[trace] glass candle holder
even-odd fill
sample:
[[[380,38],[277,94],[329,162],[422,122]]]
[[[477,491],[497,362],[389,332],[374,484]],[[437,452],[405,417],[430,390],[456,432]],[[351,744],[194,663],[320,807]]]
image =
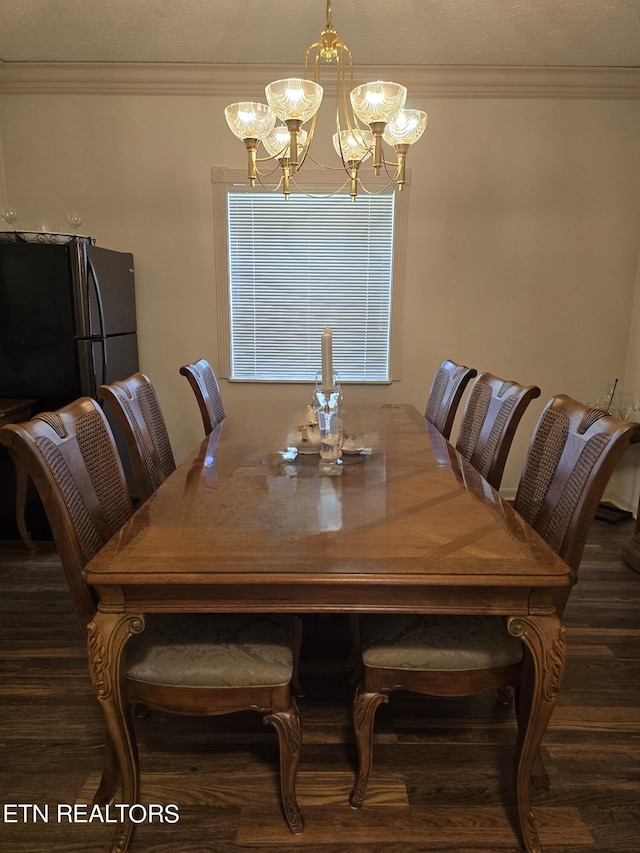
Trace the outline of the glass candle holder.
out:
[[[314,392],[314,403],[313,407],[317,414],[320,437],[320,453],[319,469],[322,474],[333,476],[338,476],[342,474],[342,442],[343,438],[342,425],[342,398],[340,386],[335,384],[330,388],[324,388],[318,385]]]

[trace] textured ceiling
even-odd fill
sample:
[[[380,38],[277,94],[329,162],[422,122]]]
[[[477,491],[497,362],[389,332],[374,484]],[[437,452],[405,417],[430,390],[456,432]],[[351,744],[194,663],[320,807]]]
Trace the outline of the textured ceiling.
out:
[[[280,64],[301,64],[306,46],[317,39],[325,24],[326,0],[0,0],[0,60],[7,62],[48,62]],[[332,0],[333,25],[352,50],[357,65],[435,65],[640,67],[640,0],[384,0]]]

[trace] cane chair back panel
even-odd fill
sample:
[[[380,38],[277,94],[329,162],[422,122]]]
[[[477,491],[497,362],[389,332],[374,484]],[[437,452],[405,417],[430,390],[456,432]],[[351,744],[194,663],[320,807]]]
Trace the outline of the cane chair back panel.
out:
[[[180,368],[180,374],[187,378],[198,403],[206,436],[224,419],[225,414],[217,378],[211,366],[207,360],[201,359],[194,363],[186,365]]]
[[[434,378],[430,392],[425,413],[425,417],[445,438],[449,439],[457,410],[464,392],[470,380],[477,375],[477,370],[445,360],[439,368]]]
[[[92,616],[95,608],[95,597],[82,578],[82,568],[131,515],[132,508],[121,464],[109,425],[103,413],[90,398],[83,398],[55,412],[46,412],[25,423],[4,427],[1,438],[16,460],[25,467],[40,494],[64,568],[77,612],[83,621]]]
[[[175,469],[174,457],[160,404],[152,384],[148,377],[141,373],[137,373],[124,380],[115,382],[109,385],[101,385],[98,390],[98,398],[107,404],[123,433],[126,443],[136,483],[139,498],[144,502]]]
[[[524,386],[512,381],[506,381],[489,373],[483,373],[477,377],[471,388],[461,423],[456,448],[494,488],[499,489],[510,448],[518,425],[531,400],[540,396],[540,389],[536,386]]]
[[[514,507],[557,552],[573,570],[577,572],[590,526],[607,483],[620,457],[630,442],[639,441],[640,424],[618,420],[599,410],[592,409],[566,396],[558,396],[549,403],[541,415],[530,446],[515,500]]]

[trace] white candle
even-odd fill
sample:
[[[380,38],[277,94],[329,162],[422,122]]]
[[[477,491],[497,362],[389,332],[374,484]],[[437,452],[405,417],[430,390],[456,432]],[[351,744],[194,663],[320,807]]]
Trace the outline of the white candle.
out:
[[[332,333],[331,329],[327,327],[322,336],[322,388],[331,388],[333,384],[332,343]]]

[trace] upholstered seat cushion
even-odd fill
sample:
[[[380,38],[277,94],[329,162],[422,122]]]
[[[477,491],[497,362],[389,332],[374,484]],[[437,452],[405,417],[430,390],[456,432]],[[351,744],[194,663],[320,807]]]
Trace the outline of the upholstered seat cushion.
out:
[[[153,614],[146,617],[146,627],[142,633],[133,637],[128,647],[127,662],[127,676],[138,681],[177,686],[206,687],[244,687],[285,685],[291,680],[293,667],[291,618],[285,616],[252,614],[199,614],[161,615]]]
[[[363,662],[366,666],[391,669],[433,671],[442,670],[450,671],[482,669],[520,663],[524,654],[521,641],[509,635],[503,617],[442,615],[370,615],[362,617],[360,625]]]

